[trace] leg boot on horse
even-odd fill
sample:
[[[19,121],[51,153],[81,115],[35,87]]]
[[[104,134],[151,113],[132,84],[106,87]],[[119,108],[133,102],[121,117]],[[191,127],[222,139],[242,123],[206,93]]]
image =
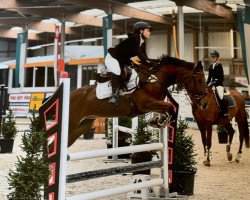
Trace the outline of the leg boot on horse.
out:
[[[117,105],[118,105],[119,101],[118,95],[120,82],[120,76],[113,73],[111,75],[111,82],[112,90],[112,94],[109,100],[109,102],[114,104]]]
[[[231,123],[229,123],[224,126],[226,128],[229,138],[228,144],[226,146],[226,150],[228,161],[232,161],[233,157],[232,153],[230,152],[231,148],[231,144],[232,144],[233,137],[235,130],[233,128]]]

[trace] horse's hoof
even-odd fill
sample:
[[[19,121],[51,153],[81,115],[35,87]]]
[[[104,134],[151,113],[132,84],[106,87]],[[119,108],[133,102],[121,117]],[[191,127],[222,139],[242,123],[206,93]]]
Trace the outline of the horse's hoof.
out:
[[[231,155],[233,154],[229,153],[227,155],[228,161],[232,161],[233,156]]]
[[[162,116],[158,121],[158,125],[162,128],[166,128],[165,127],[175,121],[170,119],[172,119],[172,116],[167,114],[165,114],[163,115]]]
[[[210,167],[211,165],[209,161],[205,160],[204,162],[203,160],[203,165],[206,166]]]
[[[154,117],[147,122],[148,125],[154,128],[159,128],[158,122],[159,118],[160,117],[156,116]]]

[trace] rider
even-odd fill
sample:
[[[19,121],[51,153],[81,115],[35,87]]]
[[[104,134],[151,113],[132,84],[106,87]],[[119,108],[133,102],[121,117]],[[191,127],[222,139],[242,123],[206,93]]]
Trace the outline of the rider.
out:
[[[212,64],[209,67],[209,73],[208,78],[206,82],[209,87],[215,86],[217,95],[220,98],[217,98],[220,106],[222,115],[224,118],[228,118],[229,117],[228,112],[226,101],[223,97],[224,90],[223,85],[224,77],[224,73],[222,65],[218,60],[219,59],[219,55],[218,51],[214,50],[213,49],[210,53],[211,60]]]
[[[133,27],[133,33],[128,33],[128,38],[127,38],[113,48],[108,48],[108,53],[105,58],[105,64],[107,68],[111,73],[111,77],[112,95],[109,100],[110,103],[115,103],[113,104],[118,105],[118,97],[119,85],[120,81],[121,69],[123,69],[125,65],[130,65],[130,58],[137,56],[140,60],[140,62],[154,67],[157,64],[153,62],[154,61],[149,59],[146,53],[146,39],[149,38],[152,30],[152,27],[146,22],[141,21],[136,23],[135,23]]]

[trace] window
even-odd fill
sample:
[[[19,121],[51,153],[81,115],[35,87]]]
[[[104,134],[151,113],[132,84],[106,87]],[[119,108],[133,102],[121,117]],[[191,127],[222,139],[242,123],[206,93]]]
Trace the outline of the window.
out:
[[[67,71],[69,75],[70,79],[70,91],[72,91],[76,89],[77,87],[77,77],[78,79],[77,74],[77,65],[72,65],[68,66],[65,66],[65,71]]]
[[[4,84],[6,87],[8,83],[8,69],[1,69],[0,72],[0,84]]]
[[[26,74],[25,79],[24,82],[25,80],[24,86],[27,87],[32,87],[33,85],[33,67],[31,68],[26,68]]]
[[[45,67],[36,67],[35,70],[35,75],[36,73],[35,77],[36,77],[35,83],[35,87],[44,87],[45,85],[45,80],[44,82],[45,78]]]
[[[55,86],[54,75],[54,67],[48,66],[47,69],[47,86],[50,87],[54,87]]]
[[[82,86],[89,85],[90,80],[95,80],[96,78],[97,69],[97,65],[94,65],[90,66],[83,66],[82,69],[83,70],[82,73]]]

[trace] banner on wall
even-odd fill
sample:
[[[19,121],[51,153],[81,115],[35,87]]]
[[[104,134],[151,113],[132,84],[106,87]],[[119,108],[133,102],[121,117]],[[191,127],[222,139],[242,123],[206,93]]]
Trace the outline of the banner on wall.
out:
[[[45,96],[45,93],[33,93],[32,92],[29,106],[29,110],[38,111],[42,104],[43,100]]]
[[[12,109],[14,116],[25,117],[29,116],[29,112],[30,114],[32,110],[38,111],[40,107],[42,104],[42,102],[46,94],[46,98],[47,97],[51,95],[51,93],[46,93],[48,94],[42,93],[21,93],[17,94],[10,94],[9,97],[9,105],[10,109]]]
[[[9,108],[12,109],[14,116],[27,116],[29,112],[29,107],[31,95],[30,93],[26,94],[25,93],[21,94],[10,94],[9,97]]]
[[[14,87],[18,87],[23,86],[24,76],[24,65],[26,61],[27,53],[27,44],[28,32],[26,31],[27,32],[20,33],[17,35],[16,50],[16,61],[15,78]]]
[[[249,77],[250,71],[250,39],[249,35],[250,29],[250,7],[247,6],[237,5],[237,14],[239,27],[240,35],[242,50],[242,54],[246,76],[248,80],[248,83],[250,83]]]

